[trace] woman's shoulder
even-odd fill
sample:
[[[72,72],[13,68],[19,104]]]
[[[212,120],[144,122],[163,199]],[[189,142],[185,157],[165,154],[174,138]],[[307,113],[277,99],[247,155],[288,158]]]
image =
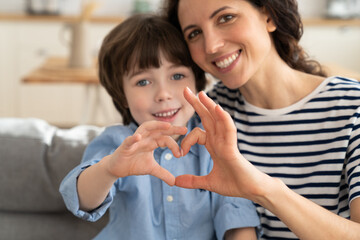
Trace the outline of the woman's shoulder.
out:
[[[230,89],[225,86],[221,81],[217,82],[216,82],[208,92],[208,94],[213,94],[213,95],[226,93],[229,94],[237,94],[239,92],[238,89]]]
[[[330,77],[325,80],[327,82],[326,86],[326,90],[338,94],[343,93],[340,95],[353,95],[353,94],[360,97],[360,83],[359,81],[355,79],[337,76],[333,76],[335,77]]]
[[[211,99],[217,103],[222,104],[227,103],[225,104],[230,104],[235,102],[240,99],[240,91],[237,89],[230,89],[225,86],[222,82],[217,82],[217,83],[213,85],[213,86],[207,93],[207,94]]]

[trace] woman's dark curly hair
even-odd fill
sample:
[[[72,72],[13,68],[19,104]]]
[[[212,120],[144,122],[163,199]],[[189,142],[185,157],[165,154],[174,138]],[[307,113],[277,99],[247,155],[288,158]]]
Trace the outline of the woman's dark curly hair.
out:
[[[266,10],[270,15],[276,26],[276,30],[271,34],[277,51],[280,57],[292,68],[303,72],[321,76],[326,76],[322,69],[320,64],[317,61],[309,59],[307,54],[299,44],[300,39],[303,33],[303,26],[300,15],[298,11],[298,5],[296,0],[245,0],[247,1],[257,8]],[[164,13],[165,17],[175,26],[181,31],[180,23],[178,19],[178,5],[180,0],[165,0]]]
[[[162,17],[151,14],[142,14],[140,15],[133,15],[117,26],[106,36],[103,42],[98,56],[99,74],[100,81],[111,97],[116,108],[121,115],[123,120],[123,124],[127,125],[134,120],[127,105],[127,102],[123,87],[123,77],[136,68],[142,69],[157,68],[161,67],[160,57],[162,52],[168,61],[191,68],[195,76],[197,92],[203,90],[206,85],[206,80],[204,71],[197,66],[193,61],[188,50],[187,45],[180,32],[165,19]]]

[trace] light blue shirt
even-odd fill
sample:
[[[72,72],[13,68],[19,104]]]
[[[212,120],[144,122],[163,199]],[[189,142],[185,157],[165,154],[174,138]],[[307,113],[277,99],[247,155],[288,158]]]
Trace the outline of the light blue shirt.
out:
[[[112,187],[104,202],[96,209],[90,212],[85,212],[79,209],[79,203],[76,186],[77,178],[83,170],[99,161],[105,156],[111,154],[126,138],[134,133],[137,127],[134,123],[127,126],[118,125],[106,128],[104,132],[90,143],[84,154],[82,163],[70,172],[61,183],[60,190],[68,209],[75,215],[89,221],[96,221],[109,209],[109,222],[95,239],[115,239],[138,240],[150,239],[159,240],[165,239],[188,240],[192,239],[197,240],[223,239],[225,233],[228,229],[247,227],[257,227],[260,223],[255,207],[251,201],[240,198],[225,197],[202,189],[185,189],[177,187],[171,187],[159,179],[150,175],[140,176],[130,176],[118,179]],[[168,148],[159,148],[154,150],[154,157],[162,167],[168,170],[175,176],[184,174],[207,175],[212,167],[212,161],[208,152],[204,146],[194,145],[186,156],[176,159]],[[199,125],[197,118],[192,118],[187,125],[190,130]]]

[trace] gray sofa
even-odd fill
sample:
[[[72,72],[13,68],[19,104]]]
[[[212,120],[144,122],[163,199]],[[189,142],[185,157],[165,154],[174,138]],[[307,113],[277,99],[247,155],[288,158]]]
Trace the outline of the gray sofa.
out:
[[[47,239],[55,240],[60,239],[91,239],[104,227],[108,220],[107,215],[97,222],[92,223],[76,218],[66,208],[58,191],[60,182],[67,173],[80,162],[85,147],[93,138],[101,132],[102,128],[91,126],[79,126],[69,129],[60,129],[38,119],[0,118],[0,239],[13,240],[23,240],[32,239],[36,240]]]

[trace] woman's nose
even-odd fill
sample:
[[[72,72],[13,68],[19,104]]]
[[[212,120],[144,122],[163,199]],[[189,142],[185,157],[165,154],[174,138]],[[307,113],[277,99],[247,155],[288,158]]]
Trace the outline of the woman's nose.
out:
[[[205,50],[207,54],[213,54],[217,52],[218,50],[224,46],[224,41],[220,34],[213,30],[209,30],[205,32],[204,32]]]

